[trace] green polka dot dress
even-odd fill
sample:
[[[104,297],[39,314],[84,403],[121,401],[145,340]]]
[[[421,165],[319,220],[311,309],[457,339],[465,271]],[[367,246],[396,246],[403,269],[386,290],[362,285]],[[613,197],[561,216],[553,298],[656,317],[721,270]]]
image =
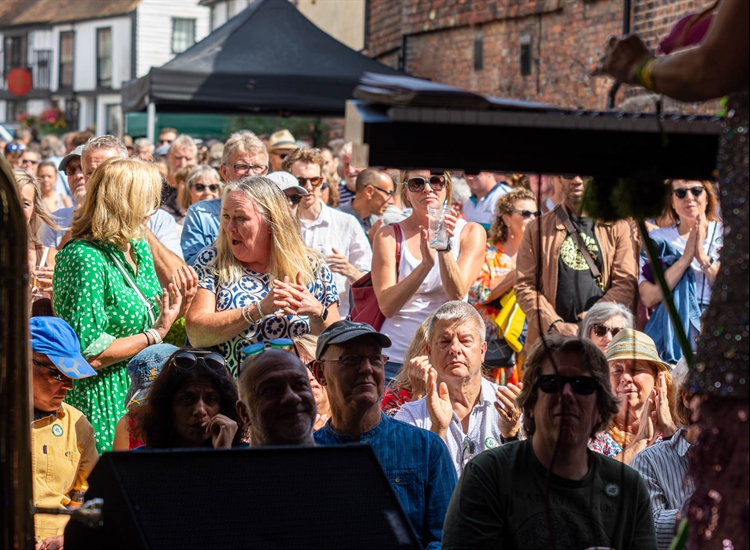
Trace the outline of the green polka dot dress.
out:
[[[98,355],[110,346],[114,340],[138,334],[151,326],[147,308],[152,308],[154,317],[158,317],[158,306],[155,298],[161,292],[149,246],[145,240],[131,240],[137,267],[137,277],[122,253],[112,244],[76,240],[69,243],[57,254],[53,283],[53,300],[55,315],[67,321],[79,337],[83,356],[87,358]],[[94,427],[97,449],[100,453],[111,450],[116,424],[125,413],[124,400],[130,384],[126,369],[127,359],[100,370],[94,377],[74,381],[73,390],[67,393],[66,402],[82,411]],[[125,280],[121,272],[103,250],[119,255],[123,266],[128,270],[148,302],[148,307]]]

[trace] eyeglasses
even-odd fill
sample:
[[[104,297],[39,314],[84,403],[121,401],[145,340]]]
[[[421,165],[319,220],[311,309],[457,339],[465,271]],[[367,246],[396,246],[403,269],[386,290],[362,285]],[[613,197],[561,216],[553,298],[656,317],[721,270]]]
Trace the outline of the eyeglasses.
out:
[[[566,384],[570,384],[573,391],[579,395],[589,395],[595,392],[599,386],[599,382],[597,378],[586,376],[566,377],[554,375],[541,375],[537,380],[538,387],[545,393],[549,394],[560,393]]]
[[[230,164],[227,166],[231,166],[238,175],[245,174],[251,171],[256,175],[263,175],[269,166],[265,165],[251,165],[239,163],[240,164]]]
[[[353,354],[351,355],[342,355],[337,358],[323,359],[318,360],[321,362],[332,362],[336,361],[341,363],[344,367],[351,368],[359,367],[364,359],[367,358],[371,365],[378,367],[383,367],[390,357],[383,354],[364,355],[358,354]]]
[[[6,146],[8,151],[11,152],[24,151],[25,149],[25,145],[21,143],[17,144],[15,143],[11,143]]]
[[[415,193],[421,193],[427,183],[433,191],[438,192],[444,189],[446,184],[444,176],[438,175],[433,175],[428,179],[421,177],[412,177],[407,180],[406,184],[409,191]]]
[[[685,198],[689,191],[693,197],[697,198],[701,196],[706,189],[702,186],[695,186],[690,188],[682,188],[674,189],[672,192],[677,198],[681,200]]]
[[[197,192],[201,193],[208,189],[210,192],[215,193],[219,191],[219,185],[217,184],[194,184],[193,187]]]
[[[53,374],[52,376],[55,381],[62,382],[66,382],[72,379],[66,375],[56,368],[51,367],[32,358],[32,363],[37,366],[41,367],[52,372]]]
[[[393,196],[394,195],[394,191],[390,191],[386,190],[374,185],[372,185],[370,186],[379,191],[380,191],[389,197],[389,198]]]
[[[218,353],[214,352],[194,350],[195,351],[181,351],[174,356],[171,363],[177,368],[184,371],[191,371],[200,361],[208,368],[216,372],[221,372],[225,370],[226,364],[224,357]]]
[[[287,200],[293,205],[297,205],[301,203],[302,197],[303,196],[298,193],[294,193],[296,194],[286,195]]]
[[[591,328],[594,333],[597,337],[605,337],[610,332],[613,338],[622,330],[622,327],[611,328],[605,325],[601,324],[594,324]]]
[[[313,187],[317,187],[321,185],[324,179],[320,176],[316,177],[309,178],[297,177],[299,185],[304,187],[305,184],[308,183]]]
[[[538,217],[542,214],[538,211],[520,210],[514,210],[511,214],[517,213],[525,220]]]

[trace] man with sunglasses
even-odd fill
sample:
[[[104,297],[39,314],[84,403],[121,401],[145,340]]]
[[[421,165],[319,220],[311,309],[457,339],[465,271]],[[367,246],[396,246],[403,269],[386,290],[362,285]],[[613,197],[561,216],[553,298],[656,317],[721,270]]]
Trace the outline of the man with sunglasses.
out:
[[[619,408],[609,382],[609,369],[605,357],[593,343],[582,339],[549,336],[532,349],[524,366],[523,389],[517,400],[523,411],[523,427],[529,439],[481,453],[467,465],[452,498],[446,519],[443,549],[482,548],[524,549],[553,547],[563,549],[598,547],[624,549],[656,549],[657,545],[649,496],[645,483],[632,468],[587,449],[587,442],[596,432],[604,429]]]
[[[394,206],[395,185],[389,175],[382,171],[374,169],[366,169],[358,174],[356,181],[356,195],[349,203],[340,204],[339,210],[352,215],[357,219],[371,242],[374,235],[383,224],[387,225],[400,222],[407,218],[406,214]]]
[[[71,505],[74,492],[85,491],[88,487],[87,478],[98,459],[95,443],[93,427],[80,411],[63,402],[67,392],[73,388],[73,380],[93,376],[97,373],[81,355],[79,341],[74,331],[64,320],[53,317],[35,317],[30,320],[32,386],[34,414],[31,426],[32,470],[34,504],[39,507],[63,509]],[[62,515],[35,515],[35,541],[62,547],[62,534],[69,517]]]
[[[360,224],[351,216],[327,206],[321,199],[321,188],[323,181],[323,159],[318,149],[298,148],[284,159],[283,169],[293,175],[308,193],[302,200],[299,207],[299,216],[303,237],[307,246],[316,249],[325,255],[339,294],[339,313],[343,319],[348,313],[350,305],[349,293],[351,284],[361,278],[371,268],[372,254],[369,242]]]
[[[576,335],[579,323],[593,305],[601,301],[623,304],[632,309],[635,305],[637,294],[637,267],[629,225],[623,220],[612,223],[601,223],[589,218],[583,210],[583,199],[587,178],[576,176],[560,177],[564,199],[563,203],[528,224],[517,253],[515,291],[518,303],[528,318],[526,349],[531,349],[542,334],[552,333],[571,337]]]
[[[499,198],[510,191],[510,187],[497,181],[493,172],[484,171],[476,173],[468,171],[465,174],[466,181],[472,193],[469,200],[463,203],[463,214],[468,222],[476,222],[483,226],[488,232],[495,219],[495,206]]]
[[[318,338],[315,360],[312,365],[316,378],[327,390],[333,418],[313,434],[317,445],[340,445],[350,443],[363,443],[371,445],[422,545],[429,550],[440,548],[443,524],[448,502],[455,486],[456,476],[444,444],[436,435],[386,416],[380,409],[385,377],[384,365],[388,358],[381,352],[392,345],[390,339],[367,324],[348,321],[338,321],[324,330]]]
[[[298,180],[291,173],[284,171],[277,171],[269,174],[268,178],[276,183],[285,195],[288,205],[293,216],[296,217],[299,205],[302,199],[309,194],[307,190],[299,185]]]

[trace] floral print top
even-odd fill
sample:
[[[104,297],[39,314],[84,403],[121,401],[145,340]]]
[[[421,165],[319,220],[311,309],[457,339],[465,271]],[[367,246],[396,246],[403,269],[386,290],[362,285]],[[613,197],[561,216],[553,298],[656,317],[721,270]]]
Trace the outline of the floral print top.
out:
[[[486,324],[486,339],[490,341],[498,338],[498,328],[494,320],[497,316],[500,309],[490,304],[484,304],[491,293],[490,283],[493,278],[502,276],[513,270],[515,266],[510,256],[505,253],[501,243],[487,240],[485,262],[476,281],[469,290],[468,300],[478,311]]]
[[[221,282],[210,265],[218,253],[214,246],[203,248],[199,253],[194,265],[199,281],[198,286],[208,290],[216,295],[216,312],[240,308],[260,301],[268,294],[272,282],[270,274],[256,272],[248,269],[243,269],[243,276],[239,281],[232,283]],[[229,370],[236,379],[243,356],[242,351],[246,346],[266,340],[278,338],[293,338],[310,332],[310,318],[289,315],[278,317],[269,314],[263,321],[252,325],[234,337],[218,346],[226,361]],[[307,288],[326,308],[340,299],[330,271],[327,265],[323,264],[315,274],[315,278]]]

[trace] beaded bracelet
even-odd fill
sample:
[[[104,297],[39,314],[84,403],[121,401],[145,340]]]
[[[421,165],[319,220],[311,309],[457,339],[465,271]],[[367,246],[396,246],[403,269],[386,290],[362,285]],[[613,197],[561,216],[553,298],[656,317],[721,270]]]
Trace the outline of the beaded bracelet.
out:
[[[649,91],[655,91],[655,89],[652,72],[657,59],[656,57],[651,56],[642,62],[636,72],[636,79],[637,83]]]

